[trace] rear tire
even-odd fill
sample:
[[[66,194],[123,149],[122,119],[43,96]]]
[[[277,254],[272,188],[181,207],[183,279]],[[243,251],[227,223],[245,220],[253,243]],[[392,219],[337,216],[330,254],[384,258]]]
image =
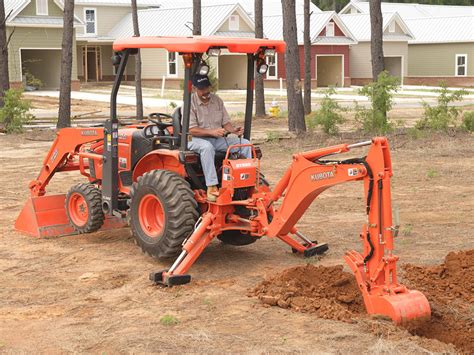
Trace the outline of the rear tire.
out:
[[[88,183],[80,183],[71,188],[66,195],[65,204],[66,213],[70,223],[74,230],[80,234],[94,232],[100,229],[104,222],[104,214],[102,208],[102,195],[100,190],[93,185]]]
[[[176,256],[182,249],[182,243],[192,232],[199,215],[194,194],[185,180],[175,173],[164,170],[153,170],[138,178],[137,182],[133,184],[131,192],[130,217],[130,227],[136,243],[146,253],[157,258],[170,258]]]
[[[237,230],[227,230],[229,231],[224,231],[217,237],[222,243],[235,246],[243,246],[251,244],[257,241],[260,238],[252,236],[248,234],[244,234]]]

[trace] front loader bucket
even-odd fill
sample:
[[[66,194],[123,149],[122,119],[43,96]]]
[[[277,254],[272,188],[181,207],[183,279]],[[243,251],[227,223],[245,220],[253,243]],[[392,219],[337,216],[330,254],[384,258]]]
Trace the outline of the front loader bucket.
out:
[[[65,194],[59,194],[57,195],[48,195],[36,197],[29,197],[18,217],[15,223],[15,230],[28,235],[36,237],[53,237],[77,234],[69,223],[65,208]],[[126,225],[124,222],[118,218],[112,217],[107,217],[101,230],[120,228]]]
[[[405,324],[409,322],[422,320],[430,318],[431,312],[430,306],[428,300],[421,292],[414,290],[406,290],[406,292],[393,294],[374,295],[370,293],[363,295],[367,311],[370,314],[378,314],[388,316],[397,324]]]

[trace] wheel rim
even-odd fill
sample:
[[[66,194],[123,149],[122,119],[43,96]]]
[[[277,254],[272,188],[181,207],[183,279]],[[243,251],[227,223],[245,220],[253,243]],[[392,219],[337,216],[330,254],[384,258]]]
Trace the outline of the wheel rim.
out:
[[[77,226],[83,226],[88,222],[89,212],[86,200],[80,193],[72,193],[69,199],[68,206],[69,216],[72,222]]]
[[[151,238],[158,238],[162,233],[164,226],[164,219],[165,221],[164,211],[163,207],[157,196],[153,194],[146,194],[141,200],[139,206],[138,212],[139,220],[142,230]]]

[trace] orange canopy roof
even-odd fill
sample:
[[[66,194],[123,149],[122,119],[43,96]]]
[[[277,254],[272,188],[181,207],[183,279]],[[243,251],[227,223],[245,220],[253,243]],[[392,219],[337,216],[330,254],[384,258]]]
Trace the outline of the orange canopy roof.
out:
[[[212,36],[206,37],[202,36],[188,37],[158,37],[133,37],[115,40],[113,46],[114,51],[120,51],[129,48],[162,48],[171,52],[192,53],[205,53],[211,47],[216,47],[227,48],[229,52],[238,53],[255,53],[261,47],[275,48],[276,52],[280,53],[285,51],[286,45],[285,41],[277,40],[260,39],[250,38],[236,38]]]

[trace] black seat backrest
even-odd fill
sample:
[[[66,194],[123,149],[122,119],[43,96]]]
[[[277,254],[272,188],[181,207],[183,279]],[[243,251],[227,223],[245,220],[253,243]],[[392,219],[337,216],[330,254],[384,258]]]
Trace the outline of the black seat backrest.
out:
[[[175,109],[175,110],[172,115],[173,119],[173,136],[178,138],[179,139],[175,141],[175,143],[179,148],[180,144],[180,140],[182,128],[181,122],[182,118],[182,110],[181,106],[180,106]]]

